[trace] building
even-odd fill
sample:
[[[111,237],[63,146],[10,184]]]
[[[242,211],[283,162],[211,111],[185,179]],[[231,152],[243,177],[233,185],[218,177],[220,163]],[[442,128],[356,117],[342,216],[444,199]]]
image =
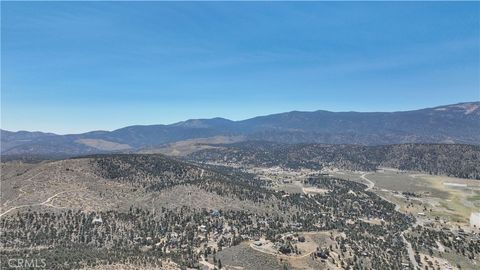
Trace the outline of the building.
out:
[[[470,216],[470,224],[472,227],[476,226],[474,227],[480,228],[480,212],[472,212]]]

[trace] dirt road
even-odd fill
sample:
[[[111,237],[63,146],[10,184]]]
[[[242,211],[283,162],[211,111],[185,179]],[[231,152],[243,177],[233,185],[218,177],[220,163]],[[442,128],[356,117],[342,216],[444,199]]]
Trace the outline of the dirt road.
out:
[[[49,204],[51,200],[58,196],[62,194],[71,192],[75,192],[83,190],[84,189],[78,189],[74,190],[71,190],[59,192],[51,196],[44,201],[40,203],[36,203],[23,205],[13,207],[4,212],[0,214],[0,218],[1,217],[10,212],[14,210],[27,207],[38,206],[45,206],[56,207],[50,204]]]

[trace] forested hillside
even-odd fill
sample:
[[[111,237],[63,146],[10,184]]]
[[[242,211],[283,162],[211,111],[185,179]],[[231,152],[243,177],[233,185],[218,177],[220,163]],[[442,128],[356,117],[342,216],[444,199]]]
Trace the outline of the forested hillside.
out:
[[[419,171],[434,174],[440,174],[464,178],[480,179],[480,147],[475,145],[451,144],[408,144],[377,146],[338,145],[310,144],[281,144],[268,142],[252,141],[225,145],[219,145],[215,148],[198,151],[188,156],[187,158],[200,162],[236,163],[243,165],[250,165],[271,167],[278,166],[289,168],[308,168],[312,169],[337,168],[352,170],[371,171],[381,167],[388,167],[403,170]]]
[[[58,135],[49,133],[29,132],[22,131],[16,132],[1,130],[1,154],[12,158],[33,155],[46,155],[52,157],[60,157],[102,153],[124,151],[133,152],[137,150],[153,148],[166,144],[195,139],[222,136],[226,138],[243,138],[243,140],[261,140],[282,143],[308,143],[376,145],[411,143],[445,143],[480,144],[480,102],[468,102],[418,110],[394,112],[333,112],[322,110],[310,112],[293,111],[263,116],[237,121],[220,118],[204,119],[193,119],[167,125],[130,126],[111,131],[94,131],[80,134]]]

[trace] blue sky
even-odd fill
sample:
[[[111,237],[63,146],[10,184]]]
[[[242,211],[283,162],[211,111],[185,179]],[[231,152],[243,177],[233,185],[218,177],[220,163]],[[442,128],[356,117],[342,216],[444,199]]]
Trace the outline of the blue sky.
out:
[[[62,133],[74,133],[100,129],[109,130],[135,124],[167,124],[191,118],[223,117],[238,120],[260,115],[294,110],[371,111],[387,111],[406,110],[480,99],[480,2],[456,3],[441,2],[375,3],[320,2],[290,3],[255,2],[238,3],[216,2],[201,3],[173,2],[86,2],[82,3],[54,2],[2,2],[1,19],[1,82],[2,128],[10,130],[36,130]]]

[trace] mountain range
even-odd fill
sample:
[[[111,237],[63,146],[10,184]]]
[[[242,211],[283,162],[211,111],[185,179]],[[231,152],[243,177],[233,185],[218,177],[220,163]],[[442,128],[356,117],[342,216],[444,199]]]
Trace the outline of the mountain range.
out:
[[[237,141],[257,140],[284,143],[310,143],[376,145],[412,143],[447,143],[480,144],[480,102],[476,101],[408,111],[392,112],[333,112],[321,110],[310,112],[295,111],[256,117],[239,121],[234,121],[222,118],[202,119],[193,119],[168,125],[140,125],[130,126],[111,131],[95,131],[79,134],[58,135],[51,133],[21,131],[15,132],[1,130],[1,156],[42,155],[63,157],[78,155],[118,152],[135,152],[153,148],[167,144],[190,140],[210,138],[233,138]]]

